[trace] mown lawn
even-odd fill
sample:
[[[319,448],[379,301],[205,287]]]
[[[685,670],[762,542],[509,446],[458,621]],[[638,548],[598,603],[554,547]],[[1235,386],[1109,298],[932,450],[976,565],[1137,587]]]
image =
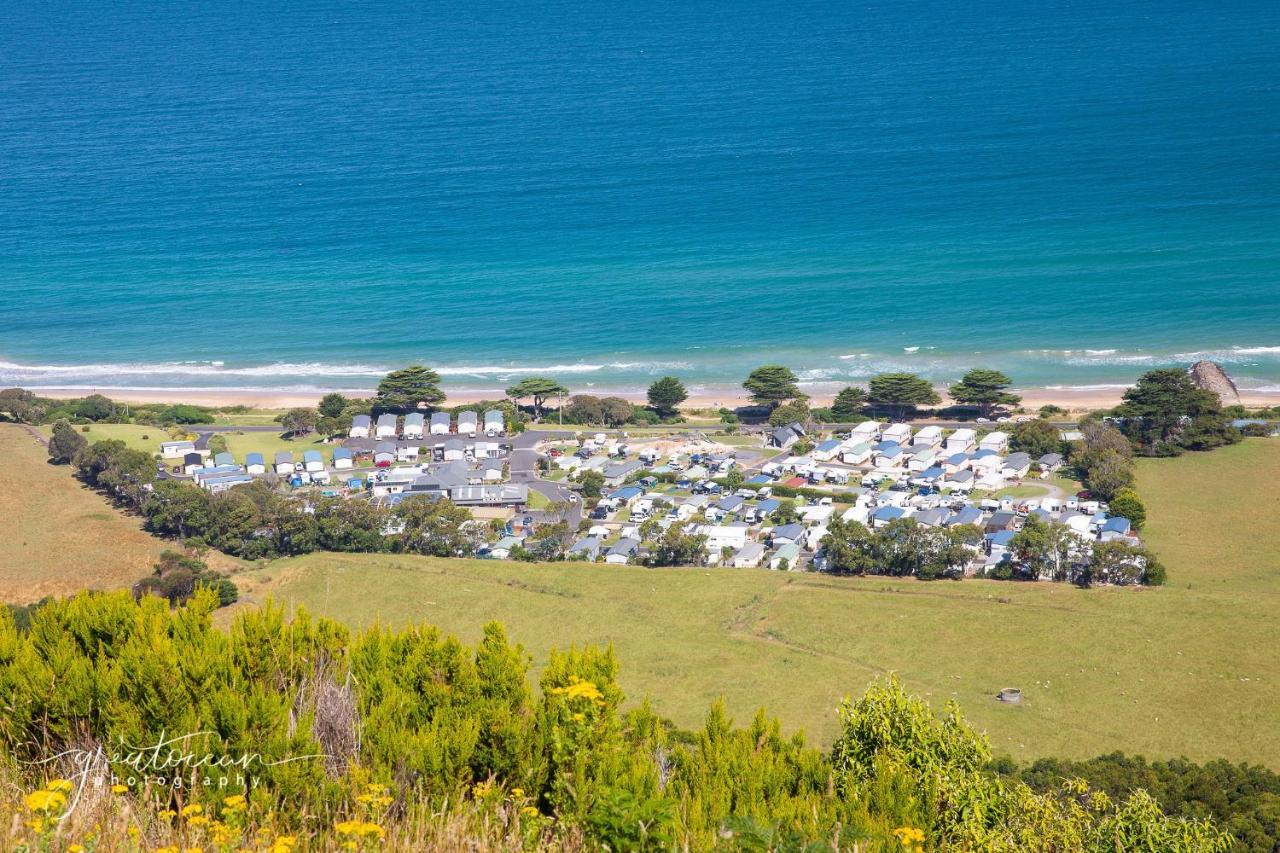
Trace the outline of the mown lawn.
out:
[[[332,450],[339,445],[324,443],[319,436],[313,434],[299,439],[286,438],[282,433],[257,431],[219,433],[227,440],[228,449],[241,464],[249,452],[262,452],[269,463],[275,452],[282,450],[293,452],[299,462],[303,451],[313,449],[320,450],[328,462],[331,458]],[[159,453],[161,442],[172,440],[165,428],[130,424],[93,424],[86,433],[82,427],[77,427],[89,442],[112,439],[123,440],[129,447],[153,454]],[[51,427],[46,426],[39,428],[46,437],[51,434]]]
[[[144,532],[138,519],[122,514],[73,478],[70,467],[48,465],[45,448],[20,426],[0,424],[0,602],[25,603],[50,595],[70,594],[84,588],[106,589],[130,586],[150,571],[159,553],[171,545]],[[210,561],[221,569],[238,566],[240,562],[218,555]]]
[[[939,703],[956,698],[970,718],[989,732],[997,749],[1023,760],[1042,755],[1088,756],[1116,749],[1156,756],[1225,757],[1280,767],[1280,661],[1275,654],[1280,596],[1280,441],[1256,440],[1211,454],[1140,463],[1139,489],[1149,502],[1149,538],[1168,564],[1171,584],[1163,589],[1078,589],[1057,585],[974,581],[926,583],[777,573],[760,570],[647,569],[566,564],[546,565],[354,555],[316,555],[278,562],[247,576],[246,591],[254,601],[270,596],[353,624],[430,622],[473,642],[488,619],[503,621],[539,665],[553,646],[614,642],[623,663],[622,681],[634,701],[647,695],[659,712],[686,726],[696,725],[712,700],[722,695],[740,720],[762,705],[823,742],[835,733],[835,705],[880,673],[897,670],[912,688]],[[1021,707],[1002,706],[991,697],[1004,686],[1021,687],[1027,699]]]

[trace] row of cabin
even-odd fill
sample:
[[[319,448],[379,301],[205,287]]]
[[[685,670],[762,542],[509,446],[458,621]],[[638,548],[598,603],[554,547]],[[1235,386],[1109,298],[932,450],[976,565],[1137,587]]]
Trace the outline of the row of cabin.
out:
[[[939,426],[925,426],[914,432],[909,424],[894,424],[884,425],[868,420],[854,428],[848,437],[836,443],[824,442],[815,450],[814,457],[824,460],[838,459],[846,464],[859,465],[868,463],[878,447],[894,446],[917,455],[931,449],[940,456],[971,452],[975,449],[1001,454],[1008,453],[1009,435],[1002,431],[993,431],[979,439],[975,430],[967,428],[957,429],[948,434]]]
[[[426,450],[432,461],[441,461],[448,462],[469,459],[498,459],[504,456],[502,446],[499,442],[482,440],[469,442],[461,438],[450,438],[430,448],[421,448],[415,444],[399,444],[395,441],[383,440],[376,443],[372,454],[375,467],[383,468],[388,467],[395,462],[418,462],[422,450]]]
[[[269,468],[264,454],[257,452],[246,453],[244,466],[238,464],[231,453],[221,452],[213,455],[212,465],[207,464],[206,456],[194,451],[183,457],[183,471],[189,476],[194,476],[199,472],[206,472],[215,468],[223,471],[234,469],[251,477],[266,474]],[[307,450],[302,453],[301,470],[297,465],[294,454],[289,451],[279,451],[274,454],[270,470],[277,474],[286,475],[302,470],[313,473],[326,470],[326,461],[319,450]],[[354,457],[350,450],[340,447],[333,450],[331,458],[332,467],[336,469],[348,469],[354,466]]]
[[[505,427],[504,415],[500,410],[492,409],[484,412],[482,418],[473,411],[459,412],[455,425],[449,412],[433,412],[428,420],[424,413],[410,413],[401,420],[396,414],[385,413],[378,416],[376,422],[368,415],[354,416],[348,437],[386,439],[401,437],[408,439],[420,439],[427,435],[448,435],[453,433],[472,436],[480,432],[488,436],[497,436],[503,434]]]

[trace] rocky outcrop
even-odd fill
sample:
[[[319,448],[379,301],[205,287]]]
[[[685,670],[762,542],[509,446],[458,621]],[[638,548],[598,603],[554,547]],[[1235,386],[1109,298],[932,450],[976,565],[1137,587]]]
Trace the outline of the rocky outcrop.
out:
[[[1203,360],[1197,362],[1190,367],[1189,372],[1193,382],[1197,387],[1214,392],[1219,398],[1223,405],[1232,405],[1240,403],[1239,392],[1234,382],[1220,365],[1213,361]]]

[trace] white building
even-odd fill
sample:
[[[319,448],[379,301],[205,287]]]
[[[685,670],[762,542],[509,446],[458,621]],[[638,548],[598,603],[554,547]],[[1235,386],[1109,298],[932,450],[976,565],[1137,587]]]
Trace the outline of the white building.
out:
[[[956,430],[947,437],[945,446],[946,450],[949,454],[969,452],[975,445],[976,441],[976,433],[973,429],[961,428]]]
[[[397,435],[398,421],[397,415],[387,413],[379,416],[376,423],[376,438],[381,439],[393,438]]]
[[[988,449],[1001,454],[1008,452],[1009,437],[1007,433],[1000,431],[994,431],[983,437],[979,443],[979,449]]]
[[[403,432],[404,438],[409,439],[421,439],[424,435],[424,414],[415,412],[406,415],[404,419]]]

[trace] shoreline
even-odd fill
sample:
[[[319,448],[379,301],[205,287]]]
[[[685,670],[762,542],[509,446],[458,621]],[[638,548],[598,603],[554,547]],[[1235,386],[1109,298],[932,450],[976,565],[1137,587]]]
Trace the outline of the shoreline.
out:
[[[274,409],[315,406],[323,395],[333,390],[355,398],[373,396],[373,389],[317,389],[313,390],[265,389],[175,388],[170,389],[110,387],[46,387],[28,386],[29,390],[39,395],[56,399],[69,399],[99,393],[124,403],[184,403],[209,407],[242,406],[263,409]],[[1057,405],[1074,414],[1112,407],[1120,403],[1126,386],[1104,388],[1027,388],[1010,390],[1022,397],[1022,406],[1032,411],[1044,405]],[[750,404],[746,392],[740,388],[727,386],[718,388],[704,387],[690,390],[689,398],[681,405],[682,410],[732,408]],[[446,386],[446,406],[501,399],[505,396],[501,389],[451,389]],[[636,403],[646,399],[645,389],[617,389],[589,388],[570,392],[603,396],[618,396]],[[1280,406],[1280,394],[1242,390],[1239,395],[1243,405],[1251,407]],[[829,405],[835,393],[818,392],[811,395],[811,403],[816,406]],[[945,388],[939,388],[939,393],[945,398]]]

